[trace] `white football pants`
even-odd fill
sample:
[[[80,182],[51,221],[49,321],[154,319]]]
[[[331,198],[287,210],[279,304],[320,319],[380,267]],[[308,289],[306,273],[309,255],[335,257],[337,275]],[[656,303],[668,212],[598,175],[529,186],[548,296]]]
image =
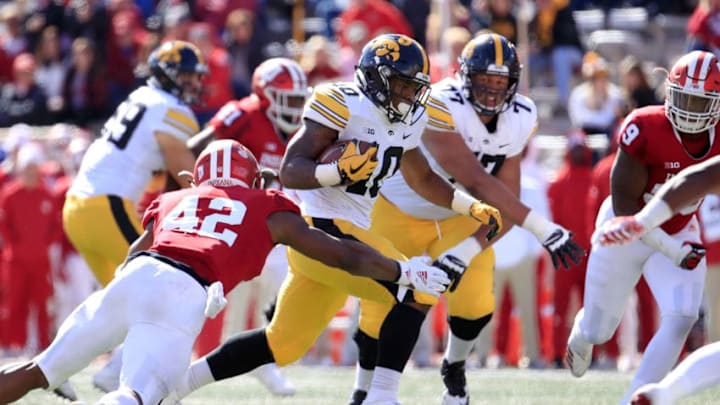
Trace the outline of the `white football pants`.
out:
[[[106,288],[91,295],[64,321],[51,345],[34,359],[47,378],[50,391],[85,367],[100,354],[110,351],[124,341],[120,389],[130,389],[138,393],[145,404],[155,404],[168,395],[180,379],[190,364],[193,343],[204,323],[204,310],[207,297],[206,290],[194,279],[176,268],[150,257],[141,256],[131,260]]]

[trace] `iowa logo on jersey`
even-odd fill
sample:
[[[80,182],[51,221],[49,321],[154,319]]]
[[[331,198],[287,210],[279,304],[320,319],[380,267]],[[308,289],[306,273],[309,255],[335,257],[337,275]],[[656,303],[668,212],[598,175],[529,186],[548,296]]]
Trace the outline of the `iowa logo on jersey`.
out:
[[[375,56],[389,60],[394,62],[398,60],[400,56],[400,46],[409,46],[413,44],[412,40],[408,37],[400,35],[397,39],[386,37],[379,40],[374,43],[372,48],[375,50]]]

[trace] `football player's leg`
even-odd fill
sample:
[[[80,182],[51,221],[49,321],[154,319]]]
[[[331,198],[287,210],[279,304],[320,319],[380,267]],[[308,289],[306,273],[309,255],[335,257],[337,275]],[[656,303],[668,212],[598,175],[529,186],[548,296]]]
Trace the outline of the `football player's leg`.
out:
[[[106,286],[112,279],[117,266],[123,262],[127,254],[128,247],[140,234],[142,228],[131,201],[112,196],[98,196],[83,199],[72,197],[67,197],[63,210],[63,227],[71,242],[84,258],[102,286]]]
[[[717,368],[720,363],[720,341],[705,346],[693,352],[684,360],[669,374],[658,383],[646,385],[638,389],[633,396],[635,400],[641,392],[655,400],[652,404],[671,404],[678,400],[692,395],[720,384],[720,374]]]
[[[577,377],[584,375],[591,361],[593,346],[608,341],[618,327],[627,301],[642,273],[642,264],[652,251],[641,242],[635,242],[628,245],[615,247],[606,247],[594,246],[588,259],[583,306],[575,317],[572,329],[568,338],[567,361],[572,374]]]
[[[706,272],[705,261],[692,271],[684,271],[673,265],[670,259],[658,252],[652,255],[648,260],[644,269],[644,275],[658,305],[660,312],[660,326],[646,348],[639,367],[624,397],[629,398],[636,389],[643,385],[656,382],[663,378],[675,364],[687,338],[688,333],[697,319],[702,299],[703,286]]]
[[[448,321],[449,325],[448,342],[443,358],[441,373],[446,389],[443,395],[443,403],[451,404],[460,403],[467,403],[469,399],[465,375],[465,363],[480,333],[491,319],[495,303],[493,291],[493,271],[495,259],[493,249],[487,249],[472,259],[456,291],[447,293],[448,303]]]
[[[51,345],[30,362],[18,367],[7,369],[0,374],[0,403],[10,402],[21,397],[30,390],[38,388],[54,389],[74,374],[86,367],[96,356],[112,348],[121,341],[126,330],[126,323],[117,319],[123,310],[112,291],[108,289],[94,293],[89,297],[64,321]]]

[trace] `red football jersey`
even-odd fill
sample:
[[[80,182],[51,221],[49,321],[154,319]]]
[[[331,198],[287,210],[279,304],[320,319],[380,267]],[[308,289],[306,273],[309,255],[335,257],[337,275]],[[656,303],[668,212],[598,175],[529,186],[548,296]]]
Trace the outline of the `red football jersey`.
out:
[[[661,185],[685,168],[706,160],[713,156],[720,154],[720,143],[715,143],[714,139],[717,127],[710,134],[710,148],[701,158],[694,158],[688,152],[665,115],[664,105],[639,108],[635,110],[625,119],[619,132],[618,144],[622,150],[646,166],[648,170],[648,181],[645,187],[645,192],[640,202],[641,207],[657,192]],[[671,234],[678,232],[687,224],[696,212],[700,202],[683,209],[669,220],[663,224],[662,229]]]
[[[273,124],[266,114],[260,107],[260,100],[252,95],[241,99],[228,102],[218,111],[208,124],[214,129],[217,139],[234,139],[250,149],[262,167],[279,170],[286,147],[286,140],[282,138]]]
[[[266,221],[269,215],[278,211],[290,211],[300,214],[299,208],[280,191],[249,189],[240,186],[219,188],[202,186],[163,194],[148,207],[143,218],[143,228],[154,218],[154,244],[148,249],[191,266],[199,276],[212,283],[216,281],[222,282],[226,292],[231,290],[239,283],[253,278],[260,274],[267,255],[274,245]]]

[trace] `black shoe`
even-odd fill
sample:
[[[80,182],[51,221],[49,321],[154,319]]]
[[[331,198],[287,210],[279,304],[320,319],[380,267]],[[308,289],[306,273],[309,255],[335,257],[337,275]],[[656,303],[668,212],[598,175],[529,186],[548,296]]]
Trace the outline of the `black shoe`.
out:
[[[351,396],[351,399],[348,405],[361,405],[365,399],[367,395],[367,391],[357,389],[355,390],[354,390]]]
[[[441,374],[448,393],[449,394],[455,397],[467,397],[467,391],[465,371],[465,361],[461,361],[450,364],[446,359],[443,359],[441,370]]]

